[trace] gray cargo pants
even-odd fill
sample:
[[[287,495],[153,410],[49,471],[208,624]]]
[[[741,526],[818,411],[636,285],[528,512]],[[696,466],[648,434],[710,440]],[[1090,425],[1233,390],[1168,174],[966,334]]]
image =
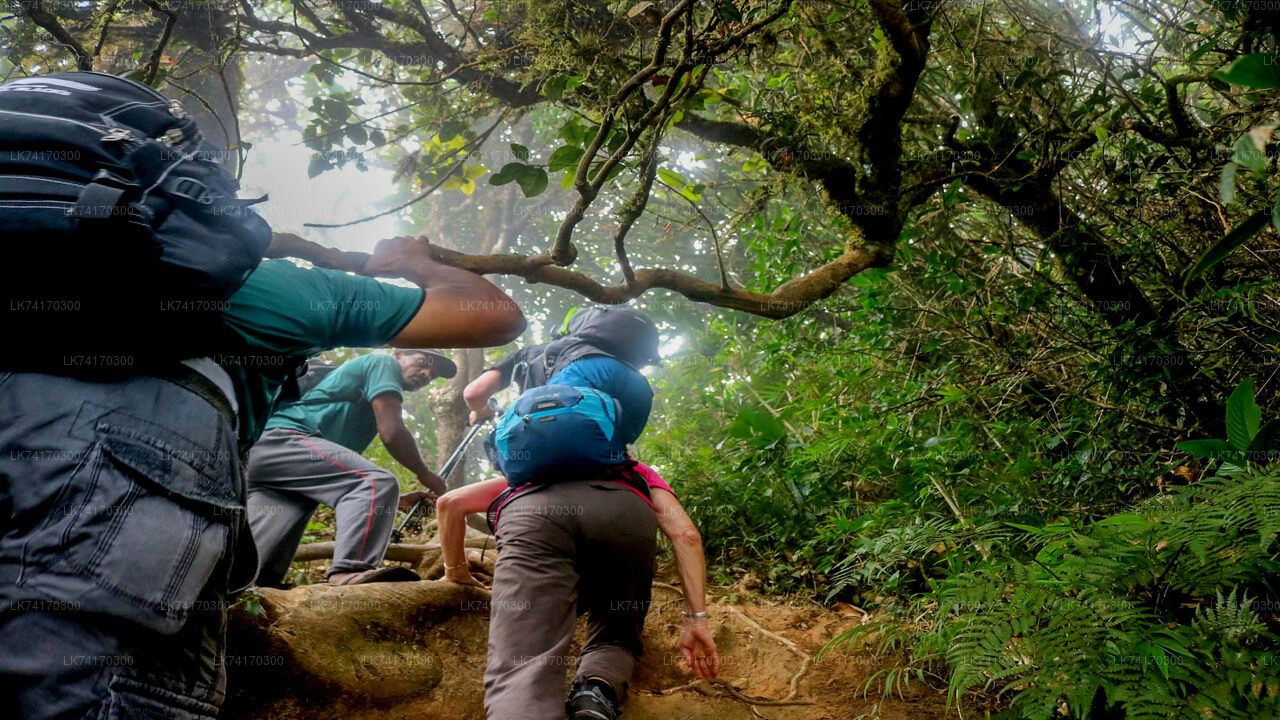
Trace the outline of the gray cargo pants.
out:
[[[393,528],[399,497],[397,478],[355,452],[317,435],[309,435],[292,430],[276,428],[266,430],[250,452],[248,463],[248,518],[260,558],[257,584],[266,586],[279,585],[287,572],[312,513],[320,502],[335,509],[337,526],[334,557],[328,573],[358,572],[380,567]]]
[[[196,392],[167,380],[144,376],[96,382],[54,375],[0,372],[0,717],[31,720],[84,718],[165,718],[169,720],[214,720],[223,699],[226,608],[232,589],[248,584],[255,566],[244,523],[244,487],[229,411],[223,414]]]
[[[497,530],[499,552],[493,582],[484,703],[489,720],[561,720],[565,712],[564,672],[571,660],[565,653],[573,634],[577,615],[588,614],[587,641],[580,657],[576,677],[602,677],[623,697],[641,650],[641,633],[649,605],[656,547],[656,518],[647,500],[623,484],[606,481],[572,481],[543,487],[516,495],[501,512]]]

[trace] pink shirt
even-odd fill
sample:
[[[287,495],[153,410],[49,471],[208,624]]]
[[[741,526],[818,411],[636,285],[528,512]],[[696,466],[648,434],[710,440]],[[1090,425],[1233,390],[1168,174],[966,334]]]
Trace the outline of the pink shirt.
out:
[[[637,461],[635,465],[635,469],[648,483],[651,488],[658,488],[664,490],[672,495],[676,495],[674,491],[655,470],[643,463]]]

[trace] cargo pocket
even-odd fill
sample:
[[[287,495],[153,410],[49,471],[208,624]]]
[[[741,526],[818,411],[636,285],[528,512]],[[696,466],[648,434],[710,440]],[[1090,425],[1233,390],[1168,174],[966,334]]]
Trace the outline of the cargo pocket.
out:
[[[79,578],[87,591],[75,599],[82,609],[127,618],[160,632],[176,632],[187,619],[210,578],[225,585],[227,577],[214,578],[215,570],[225,577],[230,532],[243,513],[232,477],[215,477],[177,458],[172,451],[124,437],[102,434],[105,424],[98,426],[99,435],[61,497],[59,511],[66,519],[60,522],[57,559],[49,566],[58,576]]]
[[[219,706],[145,683],[136,681],[122,675],[116,675],[109,681],[107,698],[98,710],[95,720],[216,720],[219,713]]]

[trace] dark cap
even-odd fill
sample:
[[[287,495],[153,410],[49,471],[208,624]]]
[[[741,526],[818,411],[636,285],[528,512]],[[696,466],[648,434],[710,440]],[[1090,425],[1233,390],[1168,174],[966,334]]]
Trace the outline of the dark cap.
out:
[[[428,360],[428,366],[432,369],[434,377],[448,379],[454,377],[457,373],[457,365],[441,352],[435,349],[421,348],[405,348],[400,351],[407,353],[416,353],[426,356]]]

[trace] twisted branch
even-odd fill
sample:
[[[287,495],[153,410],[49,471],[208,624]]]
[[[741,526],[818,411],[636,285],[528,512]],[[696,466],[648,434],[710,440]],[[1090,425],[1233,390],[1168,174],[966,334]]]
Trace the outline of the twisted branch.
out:
[[[518,276],[530,282],[549,284],[576,292],[593,301],[608,304],[622,304],[652,289],[667,289],[693,300],[773,319],[786,318],[829,296],[851,277],[870,268],[886,266],[892,257],[875,246],[846,248],[840,256],[802,276],[794,278],[768,294],[724,287],[669,268],[648,268],[635,270],[635,282],[631,284],[604,285],[581,273],[553,265],[547,253],[530,256],[514,254],[471,255],[431,244],[432,257],[438,262],[480,274],[496,274]],[[276,232],[266,255],[273,258],[296,257],[320,267],[360,273],[370,256],[366,253],[343,251],[317,244],[292,233]]]

